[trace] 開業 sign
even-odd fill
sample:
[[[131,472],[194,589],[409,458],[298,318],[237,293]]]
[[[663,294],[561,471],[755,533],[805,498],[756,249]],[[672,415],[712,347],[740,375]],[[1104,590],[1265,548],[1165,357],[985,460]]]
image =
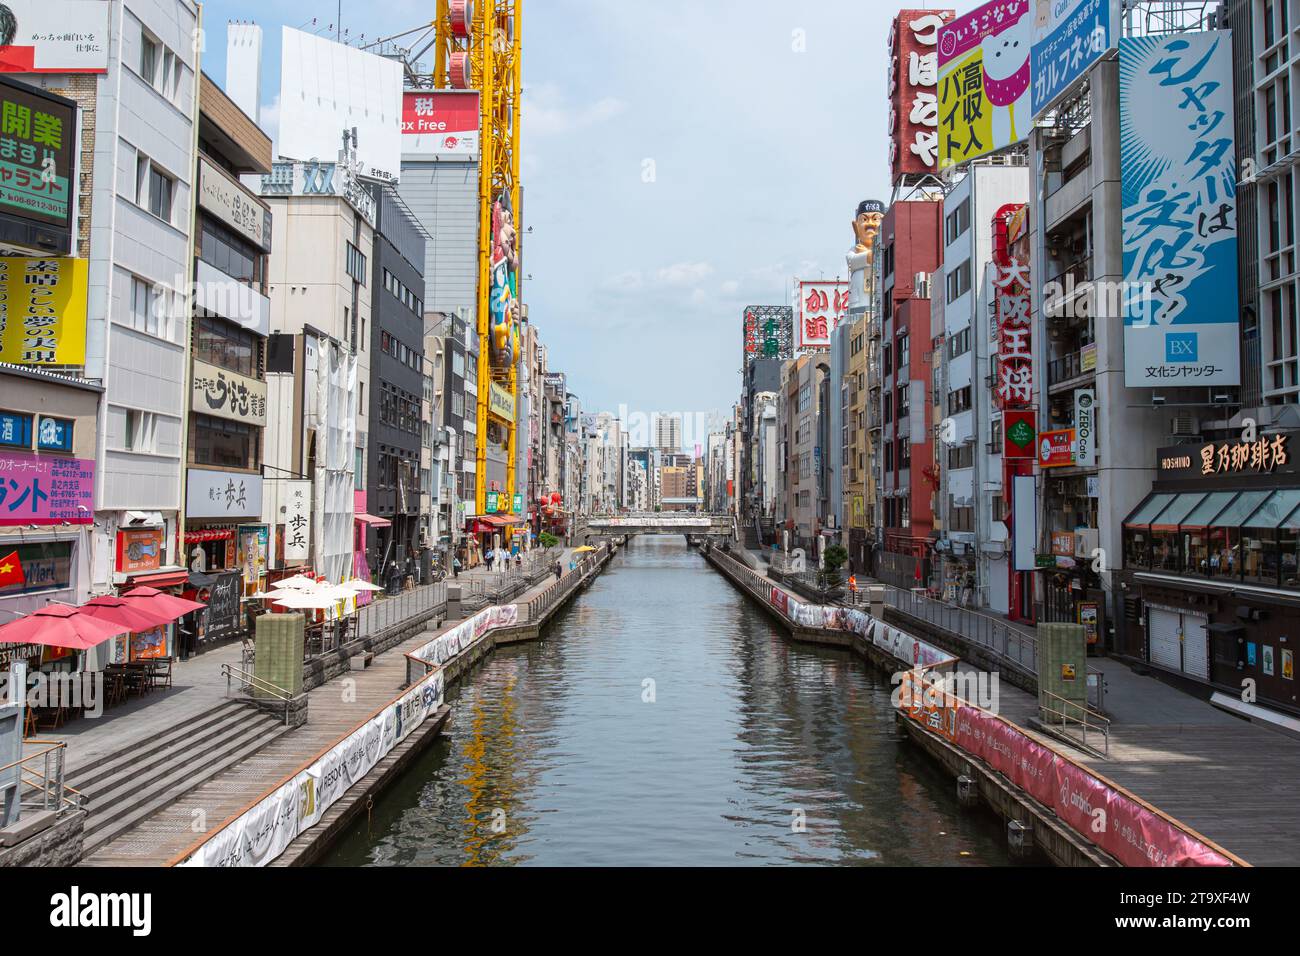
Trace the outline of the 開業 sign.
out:
[[[73,101],[0,76],[0,240],[38,252],[65,255],[71,251],[77,133],[77,106]]]

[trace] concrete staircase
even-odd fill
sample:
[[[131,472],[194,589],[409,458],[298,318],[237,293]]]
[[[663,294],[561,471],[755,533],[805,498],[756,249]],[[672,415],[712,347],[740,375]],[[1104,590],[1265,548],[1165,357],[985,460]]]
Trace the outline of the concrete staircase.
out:
[[[236,765],[288,730],[282,717],[273,716],[232,700],[223,703],[201,716],[70,771],[65,783],[85,796],[88,813],[84,830],[83,863],[96,863],[85,858],[226,769]]]

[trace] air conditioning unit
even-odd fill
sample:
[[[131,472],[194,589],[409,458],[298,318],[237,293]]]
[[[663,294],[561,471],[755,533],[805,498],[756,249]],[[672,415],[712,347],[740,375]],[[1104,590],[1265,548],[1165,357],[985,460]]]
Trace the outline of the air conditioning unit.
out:
[[[1199,421],[1191,411],[1183,409],[1170,418],[1170,434],[1175,437],[1194,437],[1200,434]]]

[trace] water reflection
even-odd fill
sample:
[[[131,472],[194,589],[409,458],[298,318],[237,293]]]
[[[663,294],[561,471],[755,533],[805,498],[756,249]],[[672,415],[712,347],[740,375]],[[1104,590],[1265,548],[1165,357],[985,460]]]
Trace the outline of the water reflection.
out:
[[[958,811],[954,783],[904,740],[892,721],[888,683],[847,652],[794,645],[679,538],[637,538],[555,621],[542,642],[498,650],[448,694],[453,711],[445,736],[429,749],[332,851],[327,865],[702,865],[800,863],[927,864],[1005,864],[1001,831],[989,816]]]

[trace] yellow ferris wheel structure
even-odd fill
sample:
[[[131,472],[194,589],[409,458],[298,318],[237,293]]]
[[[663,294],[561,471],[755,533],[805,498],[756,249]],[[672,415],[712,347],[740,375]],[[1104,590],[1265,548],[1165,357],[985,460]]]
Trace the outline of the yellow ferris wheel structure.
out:
[[[487,451],[490,430],[503,435],[506,456],[505,509],[510,511],[515,497],[519,406],[518,375],[522,274],[518,267],[521,205],[519,147],[521,79],[521,0],[438,0],[434,22],[403,35],[424,31],[420,42],[432,35],[415,60],[432,49],[434,61],[433,75],[420,75],[408,66],[408,84],[445,89],[478,90],[480,98],[480,138],[477,302],[475,319],[479,342],[475,450],[475,514],[487,513],[488,478]],[[494,292],[500,297],[503,291],[499,280],[494,288],[494,255],[499,237],[493,232],[498,202],[512,217],[514,267],[504,289],[514,309],[504,312],[511,348],[508,363],[495,362],[492,323],[494,307],[500,315],[502,303],[493,301]],[[497,409],[491,399],[495,388],[509,393],[510,416]]]

